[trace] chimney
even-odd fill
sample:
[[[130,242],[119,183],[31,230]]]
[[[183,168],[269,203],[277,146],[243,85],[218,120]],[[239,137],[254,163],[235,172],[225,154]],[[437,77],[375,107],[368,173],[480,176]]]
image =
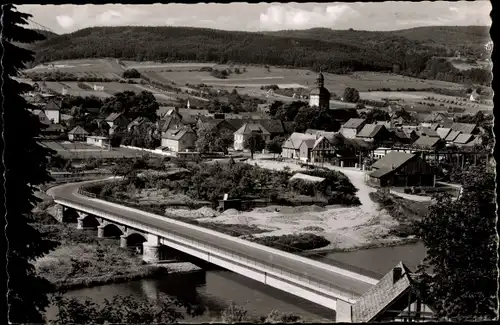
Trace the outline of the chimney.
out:
[[[400,278],[401,280],[402,274],[402,268],[399,266],[395,266],[393,270],[393,284],[395,284]]]

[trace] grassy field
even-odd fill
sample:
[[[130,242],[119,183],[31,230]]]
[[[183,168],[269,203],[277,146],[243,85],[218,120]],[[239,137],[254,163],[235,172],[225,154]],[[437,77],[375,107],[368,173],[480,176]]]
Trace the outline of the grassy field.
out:
[[[60,155],[67,159],[83,159],[92,157],[101,158],[114,158],[125,157],[129,158],[142,156],[144,154],[140,151],[131,149],[123,148],[112,148],[112,150],[103,149],[97,146],[89,145],[85,143],[78,143],[51,141],[42,141],[41,144],[56,151]]]
[[[47,81],[46,86],[50,89],[58,93],[62,93],[63,88],[65,89],[68,95],[85,97],[90,96],[94,96],[102,98],[110,97],[111,95],[109,93],[102,91],[85,90],[79,87],[76,82],[70,82],[66,81],[60,82],[51,82]]]

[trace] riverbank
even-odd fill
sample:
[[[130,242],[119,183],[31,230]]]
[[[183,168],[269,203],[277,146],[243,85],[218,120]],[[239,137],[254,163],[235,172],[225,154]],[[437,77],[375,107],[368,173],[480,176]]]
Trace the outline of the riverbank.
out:
[[[34,214],[35,218],[34,226],[46,233],[47,239],[58,241],[61,245],[43,257],[36,260],[34,264],[38,274],[53,283],[57,290],[74,289],[148,278],[162,277],[174,273],[188,273],[202,270],[193,264],[181,262],[152,265],[143,262],[140,255],[135,254],[133,250],[119,248],[119,239],[97,238],[97,230],[82,230],[76,229],[76,224],[60,224],[51,216],[52,206],[42,211],[38,208]],[[45,200],[39,203],[38,207],[47,205],[50,198],[39,194]]]

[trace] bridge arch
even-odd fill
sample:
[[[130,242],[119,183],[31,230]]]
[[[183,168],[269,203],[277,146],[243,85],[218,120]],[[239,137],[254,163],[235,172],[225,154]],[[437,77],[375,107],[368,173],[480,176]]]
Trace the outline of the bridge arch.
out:
[[[101,225],[99,221],[98,218],[92,215],[86,215],[86,216],[82,218],[82,226],[85,228],[95,228]]]
[[[66,207],[62,207],[61,216],[62,222],[75,223],[76,223],[79,216],[77,210],[72,208]]]
[[[127,247],[140,247],[142,250],[142,244],[147,241],[147,240],[146,236],[138,232],[130,232],[132,233],[128,233],[126,237],[127,241]]]
[[[104,225],[103,224],[103,228],[102,237],[110,237],[117,238],[124,234],[123,233],[122,229],[119,226],[112,223],[108,223]]]

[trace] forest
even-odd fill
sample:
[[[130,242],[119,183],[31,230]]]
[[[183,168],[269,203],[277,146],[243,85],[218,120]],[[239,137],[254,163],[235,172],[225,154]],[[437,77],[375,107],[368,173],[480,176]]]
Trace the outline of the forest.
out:
[[[491,72],[485,69],[457,70],[451,63],[439,57],[451,57],[460,49],[478,58],[482,55],[480,45],[485,35],[477,37],[478,41],[470,44],[462,41],[465,37],[457,38],[455,46],[448,46],[452,41],[440,45],[430,44],[428,40],[414,39],[384,32],[337,31],[327,30],[318,34],[326,36],[319,37],[314,30],[300,31],[288,31],[291,36],[281,36],[287,32],[265,33],[257,33],[184,27],[129,27],[95,27],[79,30],[73,33],[54,36],[34,45],[37,63],[61,60],[106,57],[140,61],[175,62],[179,61],[229,63],[269,65],[296,68],[305,68],[333,73],[344,74],[356,71],[396,72],[408,76],[457,82],[488,84],[491,78]]]

